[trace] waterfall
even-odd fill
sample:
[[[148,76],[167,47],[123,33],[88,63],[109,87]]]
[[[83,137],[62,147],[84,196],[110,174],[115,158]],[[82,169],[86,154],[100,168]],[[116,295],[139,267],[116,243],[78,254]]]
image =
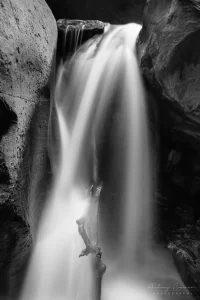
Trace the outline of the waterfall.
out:
[[[143,299],[159,299],[143,287],[150,273],[148,265],[150,246],[149,237],[151,233],[152,213],[153,177],[147,113],[144,90],[136,58],[136,42],[141,26],[136,24],[130,24],[122,26],[109,26],[103,36],[94,39],[78,49],[71,59],[64,63],[59,69],[52,104],[52,111],[50,121],[49,148],[54,180],[48,202],[42,218],[37,237],[34,243],[33,252],[22,295],[20,300],[94,300],[95,290],[93,263],[94,255],[90,254],[84,257],[78,258],[85,246],[82,238],[79,234],[76,221],[84,216],[88,217],[88,236],[96,247],[99,242],[97,235],[98,231],[102,232],[101,219],[99,223],[93,219],[98,218],[99,195],[95,198],[94,194],[89,193],[90,187],[99,184],[96,148],[105,129],[104,125],[115,100],[122,115],[120,123],[118,142],[113,150],[114,163],[109,173],[115,172],[115,163],[121,171],[118,175],[118,183],[121,188],[122,204],[120,208],[121,238],[116,256],[106,261],[107,269],[102,284],[102,300]],[[112,248],[112,243],[106,248],[110,241],[103,238],[103,233],[100,242],[103,249]]]

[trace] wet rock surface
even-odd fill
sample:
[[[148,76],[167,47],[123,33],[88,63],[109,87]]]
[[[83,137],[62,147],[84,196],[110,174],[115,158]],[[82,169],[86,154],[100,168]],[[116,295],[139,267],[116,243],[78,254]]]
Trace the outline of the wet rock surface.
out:
[[[56,45],[57,31],[56,21],[45,1],[38,0],[30,1],[23,0],[6,2],[2,0],[0,4],[0,116],[0,235],[1,247],[0,274],[5,290],[0,289],[0,293],[6,299],[5,293],[11,292],[19,287],[18,278],[27,255],[27,250],[38,226],[39,218],[45,198],[46,185],[49,179],[49,163],[47,157],[47,134],[49,110],[49,99],[48,84]]]
[[[57,21],[58,31],[57,55],[57,64],[58,66],[61,61],[64,61],[70,57],[80,46],[90,39],[95,36],[99,36],[103,34],[105,26],[105,23],[95,20],[73,20],[61,19]]]
[[[70,30],[77,29],[81,28],[80,29],[84,28],[82,29],[86,30],[95,30],[100,33],[103,33],[103,28],[104,30],[105,25],[103,22],[96,20],[75,20],[61,19],[57,21],[58,29],[61,30],[66,30],[67,27]]]

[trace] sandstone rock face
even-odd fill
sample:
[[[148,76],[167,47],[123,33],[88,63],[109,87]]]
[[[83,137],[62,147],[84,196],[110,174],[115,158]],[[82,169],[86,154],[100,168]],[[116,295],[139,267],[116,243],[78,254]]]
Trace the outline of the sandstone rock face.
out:
[[[37,226],[42,205],[45,198],[45,187],[49,179],[47,152],[47,134],[49,111],[49,99],[48,84],[56,46],[57,36],[57,29],[56,22],[49,8],[44,0],[12,0],[8,1],[0,0],[0,106],[1,110],[0,117],[0,211],[5,217],[6,236],[10,234],[15,236],[15,243],[10,246],[9,242],[10,238],[7,238],[8,243],[5,247],[13,259],[11,261],[10,273],[14,278],[17,271],[12,261],[19,266],[23,259],[23,251],[25,251],[31,239],[27,234],[29,225],[33,236]],[[22,256],[16,257],[15,252]],[[5,264],[5,262],[1,262],[0,267]]]

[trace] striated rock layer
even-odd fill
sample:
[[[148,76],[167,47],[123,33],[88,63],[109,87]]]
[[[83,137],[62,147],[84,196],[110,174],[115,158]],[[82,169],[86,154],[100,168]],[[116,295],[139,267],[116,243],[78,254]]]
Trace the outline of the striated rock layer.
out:
[[[6,282],[0,281],[0,298],[6,294],[6,284],[10,290],[22,265],[26,251],[31,241],[30,231],[33,236],[38,224],[40,214],[45,198],[45,187],[49,179],[47,152],[47,134],[49,111],[49,93],[47,87],[51,70],[57,38],[57,29],[56,22],[49,8],[44,0],[12,0],[8,1],[0,0],[0,205],[1,225],[0,237],[1,243],[0,274],[1,278],[7,278]]]

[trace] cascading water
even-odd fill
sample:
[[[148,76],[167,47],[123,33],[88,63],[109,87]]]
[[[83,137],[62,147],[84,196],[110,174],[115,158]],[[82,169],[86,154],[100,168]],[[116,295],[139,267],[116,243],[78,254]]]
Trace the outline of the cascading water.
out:
[[[64,33],[64,37],[62,53],[62,61],[61,63],[63,64],[67,58],[66,57],[66,45],[67,45],[69,49],[68,50],[71,55],[76,52],[82,40],[83,31],[85,26],[84,24],[77,26],[76,25],[77,22],[75,20],[74,23],[71,24],[66,26]],[[69,33],[71,33],[70,36],[70,39],[69,37]],[[72,25],[73,27],[73,31],[72,30]],[[72,32],[74,33],[72,35]]]
[[[92,184],[98,186],[98,181],[96,161],[96,146],[101,135],[104,130],[104,123],[113,101],[117,101],[123,117],[121,120],[122,134],[119,138],[125,143],[125,147],[114,150],[113,157],[117,158],[116,162],[122,170],[122,174],[117,177],[122,188],[121,195],[123,202],[121,209],[122,236],[117,255],[111,259],[105,252],[107,269],[102,286],[102,300],[135,299],[158,299],[156,295],[150,294],[144,286],[151,276],[152,265],[149,267],[149,254],[150,250],[149,237],[151,229],[152,209],[152,197],[153,191],[150,148],[145,99],[136,59],[135,47],[140,25],[130,24],[124,26],[110,26],[102,37],[96,38],[85,46],[78,51],[71,60],[62,65],[59,71],[52,104],[52,108],[49,139],[51,163],[54,175],[54,181],[49,201],[43,216],[35,243],[28,273],[21,300],[92,300],[97,299],[94,289],[96,288],[92,254],[82,258],[78,257],[84,247],[84,243],[78,231],[76,221],[86,215],[88,219],[88,235],[94,246],[98,244],[97,232],[99,227],[97,223],[98,213],[98,204],[93,194],[89,195],[87,191]],[[104,250],[109,242],[105,239],[102,234],[101,242]],[[116,171],[114,166],[111,172]]]

